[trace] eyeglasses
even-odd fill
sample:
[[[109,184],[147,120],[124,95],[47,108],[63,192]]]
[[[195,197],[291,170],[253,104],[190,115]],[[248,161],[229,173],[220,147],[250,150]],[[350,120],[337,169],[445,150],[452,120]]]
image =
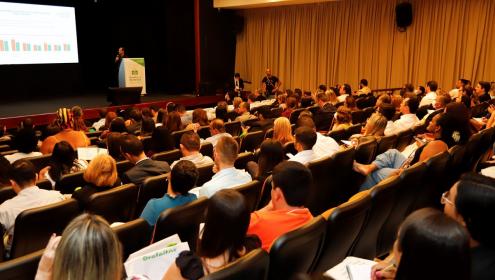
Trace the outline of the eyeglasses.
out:
[[[455,207],[455,205],[451,200],[447,198],[449,193],[448,191],[447,191],[443,193],[441,197],[441,204],[449,204]]]

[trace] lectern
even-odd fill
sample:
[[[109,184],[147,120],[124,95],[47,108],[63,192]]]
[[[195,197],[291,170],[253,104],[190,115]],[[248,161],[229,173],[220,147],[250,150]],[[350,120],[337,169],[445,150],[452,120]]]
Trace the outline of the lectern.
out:
[[[123,58],[119,68],[119,88],[136,87],[142,87],[141,95],[145,95],[146,93],[145,63],[143,58]]]

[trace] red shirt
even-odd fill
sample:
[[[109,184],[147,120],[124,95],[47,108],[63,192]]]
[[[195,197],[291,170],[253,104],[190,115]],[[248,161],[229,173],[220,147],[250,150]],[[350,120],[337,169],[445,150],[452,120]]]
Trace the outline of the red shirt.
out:
[[[262,248],[267,251],[268,251],[273,242],[280,236],[288,232],[296,229],[302,226],[311,220],[313,216],[307,208],[303,208],[299,209],[295,209],[290,211],[285,210],[261,211],[257,211],[252,213],[249,227],[248,234],[255,234],[262,240]]]

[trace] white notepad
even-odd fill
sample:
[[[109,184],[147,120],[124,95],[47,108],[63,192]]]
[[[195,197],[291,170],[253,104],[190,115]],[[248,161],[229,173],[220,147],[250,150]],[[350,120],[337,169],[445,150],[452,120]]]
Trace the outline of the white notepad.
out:
[[[325,275],[329,276],[337,280],[369,280],[371,276],[371,272],[372,266],[376,264],[376,262],[369,260],[350,256],[347,257],[340,263],[326,272],[325,271]]]

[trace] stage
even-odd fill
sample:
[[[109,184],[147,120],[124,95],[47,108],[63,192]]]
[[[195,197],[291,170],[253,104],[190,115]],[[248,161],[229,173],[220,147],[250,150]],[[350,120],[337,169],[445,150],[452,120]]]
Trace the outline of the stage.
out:
[[[124,105],[109,107],[111,105],[107,100],[107,91],[91,91],[79,93],[72,96],[69,95],[40,98],[29,100],[23,100],[4,102],[0,103],[0,125],[9,128],[16,127],[20,120],[28,117],[32,118],[36,125],[45,125],[55,118],[55,112],[58,108],[65,107],[70,108],[76,105],[81,106],[84,111],[85,119],[98,118],[98,109],[107,107],[114,111],[121,108],[126,108],[130,106],[143,107],[147,107],[153,105],[157,105],[164,108],[168,102],[179,103],[185,105],[187,109],[198,107],[206,107],[215,105],[218,101],[223,100],[223,96],[196,96],[192,94],[187,94],[151,93],[141,97],[141,103],[132,105]]]

